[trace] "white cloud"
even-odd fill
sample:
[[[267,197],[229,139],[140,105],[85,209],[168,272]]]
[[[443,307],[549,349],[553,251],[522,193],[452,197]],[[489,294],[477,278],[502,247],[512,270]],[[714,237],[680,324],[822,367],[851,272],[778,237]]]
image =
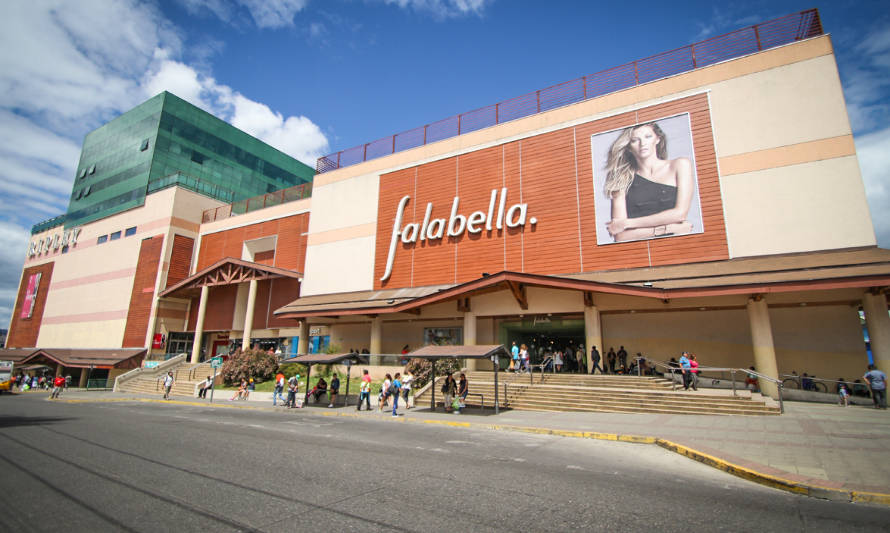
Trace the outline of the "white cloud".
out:
[[[491,4],[494,0],[382,0],[386,5],[395,5],[404,9],[410,9],[419,13],[428,13],[439,19],[459,17],[469,15],[482,16],[486,7]]]
[[[873,222],[879,246],[890,249],[890,202],[890,127],[864,135],[856,137],[856,146]]]
[[[201,14],[205,12],[210,12],[224,22],[239,26],[240,21],[237,13],[240,7],[246,9],[257,27],[275,29],[293,26],[295,15],[306,7],[308,0],[184,0],[183,5],[192,14]]]
[[[310,163],[328,147],[327,139],[310,119],[302,116],[285,116],[249,99],[228,86],[217,83],[211,73],[210,54],[221,45],[214,42],[189,43],[188,49],[201,48],[199,68],[182,60],[184,36],[152,3],[135,0],[35,0],[5,3],[0,25],[0,126],[0,313],[11,308],[19,279],[31,225],[65,212],[84,134],[165,89],[227,120],[250,125],[254,134],[287,153]],[[219,17],[236,16],[239,4],[248,9],[259,27],[279,27],[292,24],[294,16],[306,5],[306,0],[277,0],[272,2],[219,0],[187,0],[186,7],[191,11],[206,8]]]

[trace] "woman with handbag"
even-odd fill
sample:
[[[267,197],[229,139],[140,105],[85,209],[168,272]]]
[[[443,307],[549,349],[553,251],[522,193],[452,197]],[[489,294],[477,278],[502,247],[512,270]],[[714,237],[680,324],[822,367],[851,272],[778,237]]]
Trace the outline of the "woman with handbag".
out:
[[[452,412],[453,408],[452,404],[457,390],[455,381],[452,375],[450,373],[444,381],[441,391],[444,396],[445,412]]]

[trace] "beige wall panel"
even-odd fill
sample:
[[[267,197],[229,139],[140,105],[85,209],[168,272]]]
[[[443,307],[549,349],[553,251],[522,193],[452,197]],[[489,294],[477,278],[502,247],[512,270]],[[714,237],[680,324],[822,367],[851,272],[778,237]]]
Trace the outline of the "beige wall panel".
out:
[[[52,322],[56,319],[64,320],[68,316],[92,313],[106,313],[116,311],[122,312],[125,317],[129,306],[131,293],[133,286],[133,276],[97,283],[81,285],[60,290],[50,290],[45,307],[43,318],[44,323]]]
[[[365,348],[369,348],[370,342],[370,322],[357,324],[333,324],[331,327],[331,343],[339,346],[344,351],[355,349],[360,351]],[[386,335],[386,327],[384,324],[384,339]]]
[[[328,243],[307,247],[306,256],[306,271],[304,280],[301,286],[301,296],[319,294],[369,290],[373,287],[373,283],[375,236]]]
[[[65,324],[42,325],[38,339],[38,345],[45,348],[59,347],[70,348],[121,348],[126,321],[126,317],[116,320],[107,320],[92,322],[81,322]]]
[[[200,224],[205,210],[222,206],[227,204],[222,202],[196,193],[189,190],[175,187],[170,190],[175,191],[175,203],[173,204],[172,215],[177,218]]]
[[[527,293],[528,309],[523,311],[510,291],[506,290],[482,295],[471,298],[471,310],[479,316],[555,313],[563,313],[569,311],[583,312],[583,297],[581,292],[530,287],[526,289]]]
[[[720,157],[851,134],[845,103],[834,56],[827,55],[720,82],[711,86],[711,110],[716,144]]]
[[[868,360],[857,309],[849,306],[826,306],[821,307],[770,309],[770,316],[779,372],[789,374],[794,371],[831,379],[842,377],[851,381],[865,373]]]
[[[856,157],[847,157],[724,177],[720,182],[723,189],[724,209],[731,257],[737,257],[822,250],[862,246],[875,246],[876,240]]]
[[[375,174],[367,174],[322,186],[316,186],[313,191],[313,203],[324,208],[315,209],[310,217],[309,230],[310,235],[333,230],[377,222],[378,195],[379,189],[379,176]]]

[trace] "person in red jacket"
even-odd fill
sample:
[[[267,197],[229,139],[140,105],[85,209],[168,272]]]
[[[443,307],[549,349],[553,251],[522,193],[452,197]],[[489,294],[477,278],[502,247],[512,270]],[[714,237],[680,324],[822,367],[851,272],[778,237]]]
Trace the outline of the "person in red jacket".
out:
[[[56,399],[60,397],[62,390],[66,383],[66,379],[62,376],[56,376],[53,381],[53,388],[50,399]]]

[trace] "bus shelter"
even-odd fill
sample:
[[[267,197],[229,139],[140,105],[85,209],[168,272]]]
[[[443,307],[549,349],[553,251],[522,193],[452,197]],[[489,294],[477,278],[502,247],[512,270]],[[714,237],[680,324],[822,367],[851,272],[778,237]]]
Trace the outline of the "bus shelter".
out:
[[[356,353],[342,353],[340,354],[310,354],[302,355],[281,361],[281,364],[296,363],[306,365],[307,369],[306,384],[306,390],[304,394],[304,406],[308,405],[309,387],[309,381],[311,374],[312,365],[321,364],[344,364],[347,368],[346,390],[344,398],[345,405],[348,405],[348,399],[350,383],[351,367],[355,365],[368,364],[369,356]]]
[[[431,410],[435,412],[435,382],[436,378],[435,369],[435,362],[441,359],[453,358],[464,359],[489,359],[495,364],[494,368],[498,369],[499,357],[510,357],[504,345],[448,345],[444,346],[434,345],[428,345],[405,355],[407,359],[415,358],[431,360]],[[494,371],[495,414],[499,414],[498,381],[498,372]]]

